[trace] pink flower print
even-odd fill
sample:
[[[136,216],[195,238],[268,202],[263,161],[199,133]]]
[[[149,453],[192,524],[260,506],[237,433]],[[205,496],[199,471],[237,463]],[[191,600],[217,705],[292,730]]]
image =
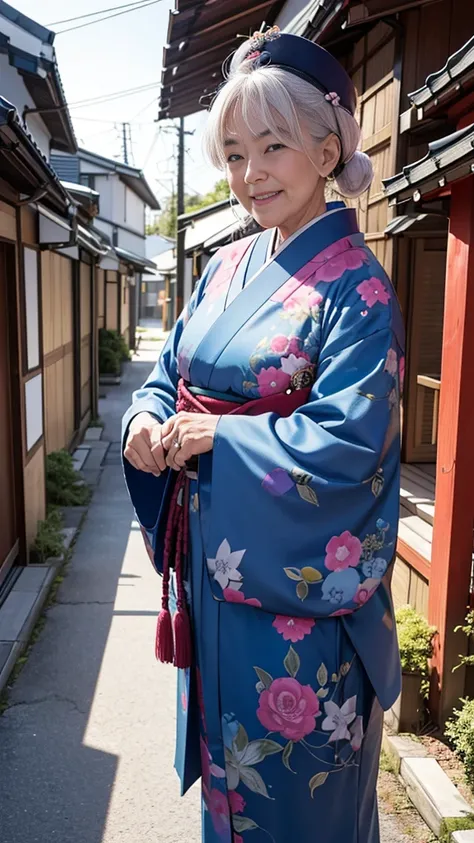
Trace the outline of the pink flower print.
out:
[[[242,796],[234,790],[235,791],[229,791],[228,796],[230,807],[232,814],[241,813],[245,810],[246,803]]]
[[[356,288],[362,299],[370,309],[378,302],[387,306],[391,296],[381,280],[375,277],[369,279],[364,281]]]
[[[365,580],[364,582],[360,584],[354,597],[354,602],[360,606],[364,605],[370,598],[373,595],[380,583],[380,579],[374,579],[370,578]]]
[[[363,717],[359,715],[353,722],[350,727],[351,739],[351,746],[354,751],[358,751],[361,747],[364,734],[363,729]]]
[[[362,551],[362,546],[360,540],[348,531],[344,531],[340,536],[334,536],[328,543],[326,547],[326,554],[325,564],[328,569],[332,571],[341,571],[351,567],[355,567],[358,565]]]
[[[291,337],[288,346],[285,353],[289,355],[294,353],[297,357],[300,353],[301,345],[301,341],[299,337]]]
[[[365,250],[361,248],[355,248],[350,245],[349,240],[346,250],[342,251],[326,260],[323,265],[318,268],[313,276],[315,283],[323,282],[330,283],[342,277],[345,271],[350,271],[358,269],[365,263],[368,263],[369,258]]]
[[[182,710],[185,714],[187,712],[188,704],[186,692],[184,689],[181,695],[181,702]]]
[[[286,373],[291,378],[296,372],[306,368],[310,359],[308,355],[300,352],[299,357],[292,353],[287,357],[283,357],[281,360],[281,365],[282,371]]]
[[[386,360],[385,362],[384,371],[388,372],[392,377],[396,376],[398,369],[398,360],[396,351],[392,347],[388,351]]]
[[[278,497],[284,495],[294,487],[295,483],[288,472],[281,468],[277,468],[267,474],[262,482],[263,489],[273,496]]]
[[[267,369],[262,369],[257,376],[260,396],[264,397],[283,392],[290,386],[290,376],[281,369],[278,369],[274,367],[270,367]]]
[[[233,839],[233,843],[244,843],[242,836],[235,833],[234,832]]]
[[[309,685],[303,686],[295,679],[290,677],[275,679],[268,689],[263,691],[260,695],[257,716],[263,726],[270,731],[276,731],[289,740],[298,741],[315,730],[315,720],[320,712],[320,702],[314,691]]]
[[[315,308],[319,307],[319,306],[323,300],[323,296],[318,292],[314,291],[308,298],[308,304],[311,309]]]
[[[223,591],[223,595],[226,602],[238,603],[242,603],[256,607],[261,608],[261,603],[258,599],[254,598],[246,599],[244,593],[241,591],[237,591],[232,588],[225,588]]]
[[[213,823],[214,829],[218,835],[226,835],[230,827],[230,818],[229,803],[225,794],[214,787],[209,794],[208,807],[211,817]]]
[[[278,354],[283,354],[287,351],[289,343],[289,339],[283,335],[279,335],[274,337],[272,341],[270,346],[272,351]]]
[[[303,639],[306,635],[310,634],[312,629],[315,625],[314,619],[308,618],[295,618],[281,615],[277,615],[273,623],[273,627],[282,635],[284,640],[294,643]]]

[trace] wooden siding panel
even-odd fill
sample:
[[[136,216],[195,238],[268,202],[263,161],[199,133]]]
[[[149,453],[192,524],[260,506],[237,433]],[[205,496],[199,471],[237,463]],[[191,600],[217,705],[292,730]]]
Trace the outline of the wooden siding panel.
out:
[[[24,468],[24,485],[26,530],[27,544],[31,545],[36,536],[38,521],[44,519],[46,506],[45,495],[45,456],[43,444],[41,445],[31,458]]]
[[[74,373],[73,336],[72,261],[53,252],[42,252],[42,287],[44,366],[45,424],[46,453],[63,448],[69,448],[74,435],[73,379]]]
[[[29,245],[36,245],[38,242],[38,213],[26,205],[21,208],[21,221],[22,243]]]
[[[105,271],[97,268],[96,273],[97,292],[98,298],[98,328],[102,328],[105,327],[105,303],[104,299],[105,277]]]
[[[105,327],[110,330],[117,330],[118,302],[117,303],[118,290],[117,273],[113,271],[107,271],[106,276],[106,323]]]
[[[5,203],[0,201],[0,237],[15,241],[16,241],[16,213],[15,208]]]
[[[432,422],[434,395],[431,390],[424,389],[417,384],[417,375],[440,376],[442,344],[446,256],[446,240],[432,239],[420,239],[414,242],[414,251],[412,267],[411,313],[409,327],[409,369],[406,387],[405,418],[407,429],[406,457],[409,462],[418,461],[434,462],[436,458],[436,447],[432,442]]]

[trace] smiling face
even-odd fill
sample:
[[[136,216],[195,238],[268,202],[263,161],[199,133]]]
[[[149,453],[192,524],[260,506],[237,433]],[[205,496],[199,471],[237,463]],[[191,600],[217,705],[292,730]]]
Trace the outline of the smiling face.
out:
[[[285,143],[285,133],[283,128],[277,137],[263,126],[259,126],[256,133],[252,132],[237,108],[224,138],[227,177],[232,191],[240,203],[263,228],[277,227],[283,240],[308,222],[325,211],[324,188],[326,179],[338,163],[340,152],[340,143],[334,133],[316,144],[305,127],[301,126],[306,152]]]

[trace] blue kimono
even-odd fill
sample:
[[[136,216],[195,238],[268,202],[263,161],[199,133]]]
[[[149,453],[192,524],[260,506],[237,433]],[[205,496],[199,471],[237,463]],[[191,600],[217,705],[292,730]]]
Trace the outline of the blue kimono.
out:
[[[271,255],[272,230],[220,249],[209,263],[186,310],[176,324],[153,371],[124,417],[124,439],[132,417],[145,410],[163,421],[174,414],[178,379],[182,378],[194,393],[243,402],[311,386],[309,400],[286,419],[268,411],[260,415],[224,415],[218,423],[212,452],[200,457],[198,474],[191,474],[189,513],[191,547],[185,578],[193,631],[194,661],[192,669],[179,671],[176,764],[184,793],[201,775],[203,799],[203,842],[243,843],[251,830],[251,843],[379,843],[376,789],[382,714],[397,698],[400,688],[400,666],[389,584],[396,544],[399,501],[399,405],[404,362],[402,321],[394,289],[358,230],[354,211],[334,202],[326,213],[298,231]],[[169,472],[157,478],[136,470],[124,460],[126,479],[139,521],[149,536],[155,566],[160,572],[168,500],[174,479]]]

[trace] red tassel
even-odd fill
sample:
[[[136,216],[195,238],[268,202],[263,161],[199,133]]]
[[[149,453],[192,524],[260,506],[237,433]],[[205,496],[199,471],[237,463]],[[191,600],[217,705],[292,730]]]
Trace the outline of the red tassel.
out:
[[[155,654],[158,661],[169,664],[173,663],[173,636],[171,615],[168,609],[162,609],[158,617],[157,623],[155,647]]]
[[[174,665],[178,668],[190,668],[192,661],[192,641],[189,615],[184,608],[179,608],[174,617],[175,652]]]

